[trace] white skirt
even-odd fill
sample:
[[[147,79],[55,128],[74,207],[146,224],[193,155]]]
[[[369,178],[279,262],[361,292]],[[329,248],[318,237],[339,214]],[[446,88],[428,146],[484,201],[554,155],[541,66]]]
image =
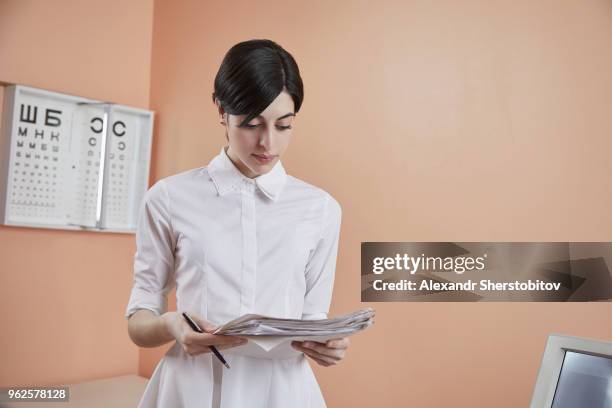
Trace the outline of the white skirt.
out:
[[[279,359],[253,357],[231,353],[231,349],[221,350],[231,369],[224,367],[212,353],[191,356],[184,351],[178,342],[174,343],[157,365],[140,401],[139,408],[281,408],[289,407],[302,408],[319,408],[326,407],[320,388],[305,355],[300,353],[297,357]]]

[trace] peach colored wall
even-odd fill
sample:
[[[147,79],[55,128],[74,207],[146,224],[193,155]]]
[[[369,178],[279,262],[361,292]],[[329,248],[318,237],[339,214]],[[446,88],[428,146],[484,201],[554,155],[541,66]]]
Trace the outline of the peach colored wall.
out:
[[[129,339],[123,314],[130,290],[132,261],[135,249],[133,235],[93,233],[10,227],[0,227],[0,386],[59,384],[137,372],[140,351]],[[149,0],[126,1],[2,0],[0,4],[0,81],[22,84],[145,108],[149,105],[150,65],[153,13],[153,2]]]
[[[305,84],[305,102],[296,120],[294,139],[284,160],[289,173],[327,189],[343,204],[344,214],[332,313],[341,313],[366,305],[360,303],[360,241],[612,240],[612,188],[609,181],[612,170],[609,110],[612,105],[612,55],[608,50],[612,31],[612,4],[608,1],[394,1],[376,2],[354,1],[237,1],[232,3],[195,1],[155,1],[151,94],[151,108],[158,112],[156,178],[208,163],[226,140],[210,99],[214,76],[225,51],[237,41],[259,37],[274,39],[293,53],[301,67]],[[527,407],[547,335],[550,331],[612,340],[612,308],[610,303],[561,304],[527,303],[452,304],[384,303],[372,304],[378,311],[375,328],[355,337],[347,360],[335,367],[315,370],[330,407],[447,407]],[[166,347],[142,352],[141,373],[149,374]]]

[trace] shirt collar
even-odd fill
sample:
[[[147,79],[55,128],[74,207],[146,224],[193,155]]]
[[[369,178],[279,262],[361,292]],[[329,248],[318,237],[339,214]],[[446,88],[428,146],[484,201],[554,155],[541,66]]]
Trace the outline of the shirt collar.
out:
[[[279,159],[272,169],[268,172],[251,179],[244,175],[240,171],[229,158],[224,147],[222,147],[221,152],[211,160],[208,166],[208,172],[216,187],[219,195],[223,195],[230,191],[240,188],[240,181],[244,180],[255,184],[263,194],[273,201],[277,199],[287,180],[287,174]]]

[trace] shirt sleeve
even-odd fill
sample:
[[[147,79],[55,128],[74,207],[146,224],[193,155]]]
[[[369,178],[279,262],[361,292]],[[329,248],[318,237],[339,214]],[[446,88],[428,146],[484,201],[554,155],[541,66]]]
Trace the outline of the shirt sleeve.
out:
[[[126,320],[138,309],[148,309],[159,315],[167,312],[167,294],[175,287],[174,272],[174,241],[169,210],[169,199],[166,185],[164,181],[160,180],[147,190],[141,202],[139,209],[136,233],[136,252],[134,256],[133,273],[133,284],[128,304],[125,313]]]
[[[322,319],[327,318],[331,301],[334,282],[339,239],[342,211],[341,207],[337,201],[328,194],[326,200],[321,235],[316,247],[311,255],[306,267],[305,277],[306,279],[306,290],[302,315],[302,319]]]

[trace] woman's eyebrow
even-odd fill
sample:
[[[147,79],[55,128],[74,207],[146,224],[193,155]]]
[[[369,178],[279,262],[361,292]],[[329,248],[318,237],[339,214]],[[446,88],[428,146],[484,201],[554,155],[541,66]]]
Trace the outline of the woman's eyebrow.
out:
[[[294,116],[295,116],[295,113],[290,113],[292,112],[288,113],[284,115],[277,118],[276,120],[280,120],[287,117]],[[263,118],[263,116],[261,115],[256,116],[259,118]]]
[[[288,113],[282,116],[277,118],[277,120],[280,120],[287,117],[294,116],[296,115],[293,113]]]

